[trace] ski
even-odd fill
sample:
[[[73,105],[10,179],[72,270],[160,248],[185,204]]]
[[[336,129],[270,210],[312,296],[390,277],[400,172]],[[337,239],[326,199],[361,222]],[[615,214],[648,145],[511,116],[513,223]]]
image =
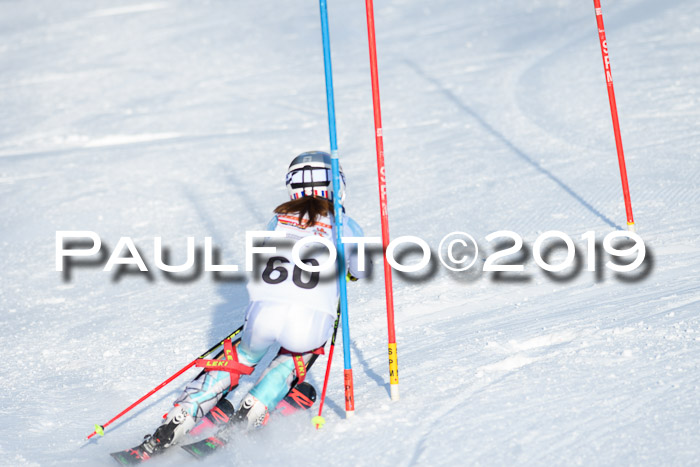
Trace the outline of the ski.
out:
[[[189,431],[188,436],[196,436],[219,429],[217,433],[233,422],[234,408],[228,399],[222,398],[214,408]],[[286,416],[301,410],[309,409],[314,403],[316,398],[315,388],[307,382],[303,382],[292,388],[282,401],[277,405],[274,411]],[[151,452],[145,447],[146,441],[137,446],[123,451],[114,452],[109,454],[121,465],[136,465],[148,460],[155,455],[159,454],[164,451]],[[203,457],[213,452],[227,443],[219,438],[215,434],[195,443],[181,446],[196,457]]]
[[[288,416],[299,411],[308,409],[313,406],[316,399],[316,390],[312,385],[306,382],[302,382],[294,387],[276,407],[273,413],[279,413],[284,416]],[[223,426],[214,434],[194,443],[183,445],[181,447],[198,459],[202,459],[210,455],[226,445],[228,441],[222,434],[231,425],[228,423]]]
[[[215,407],[200,420],[189,432],[192,436],[197,436],[203,433],[210,432],[218,426],[227,424],[231,419],[235,412],[233,405],[228,399],[222,398]],[[122,451],[114,452],[109,455],[122,465],[135,465],[141,463],[162,452],[153,452],[145,446],[146,440],[143,443],[135,447]]]

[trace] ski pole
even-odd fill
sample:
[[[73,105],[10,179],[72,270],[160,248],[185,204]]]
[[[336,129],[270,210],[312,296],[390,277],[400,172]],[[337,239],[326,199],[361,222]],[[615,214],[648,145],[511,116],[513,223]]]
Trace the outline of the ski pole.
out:
[[[235,337],[243,331],[243,325],[227,336],[208,350],[199,357],[188,364],[180,370],[164,381],[150,391],[107,422],[102,425],[95,425],[95,429],[91,434],[87,436],[88,440],[97,434],[104,437],[104,429],[118,419],[138,405],[159,390],[193,366],[194,366],[197,360],[204,358],[221,346],[225,340]]]
[[[333,195],[335,222],[335,243],[337,252],[338,274],[338,284],[340,299],[344,361],[344,380],[346,417],[354,416],[354,393],[351,357],[347,295],[345,251],[342,243],[343,219],[343,208],[340,201],[340,175],[337,140],[331,58],[329,30],[326,0],[320,0],[320,10],[323,46],[326,90],[331,158],[333,186]]]
[[[322,428],[325,423],[325,420],[322,416],[322,412],[325,399],[331,366],[334,351],[335,343],[340,317],[340,308],[338,311],[338,316],[336,319],[333,333],[329,350],[328,360],[320,402],[318,415],[312,419],[312,422],[317,429]]]

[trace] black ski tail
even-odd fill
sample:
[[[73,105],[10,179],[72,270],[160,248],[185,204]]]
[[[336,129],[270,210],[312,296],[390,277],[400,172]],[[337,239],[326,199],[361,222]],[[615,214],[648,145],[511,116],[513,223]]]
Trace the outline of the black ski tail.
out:
[[[136,465],[148,460],[152,457],[147,452],[143,447],[143,444],[135,447],[127,450],[110,453],[110,456],[116,460],[120,465]]]

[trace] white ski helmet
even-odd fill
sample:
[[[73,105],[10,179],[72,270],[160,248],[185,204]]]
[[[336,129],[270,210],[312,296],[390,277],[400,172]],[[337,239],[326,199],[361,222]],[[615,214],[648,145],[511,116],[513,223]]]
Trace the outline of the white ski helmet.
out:
[[[286,178],[286,184],[290,197],[292,200],[307,196],[311,196],[322,197],[331,200],[333,199],[332,182],[332,173],[331,156],[327,153],[320,151],[311,151],[302,153],[294,158],[289,166]],[[345,197],[345,177],[341,167],[339,165],[341,184],[339,188],[340,203],[343,204]]]

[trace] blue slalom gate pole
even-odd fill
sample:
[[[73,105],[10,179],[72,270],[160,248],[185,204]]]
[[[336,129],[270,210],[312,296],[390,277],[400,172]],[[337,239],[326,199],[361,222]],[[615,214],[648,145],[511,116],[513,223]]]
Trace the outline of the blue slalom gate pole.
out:
[[[320,11],[322,31],[326,91],[332,167],[334,211],[335,215],[336,243],[338,266],[338,281],[340,293],[340,300],[343,346],[344,360],[344,380],[346,417],[354,416],[354,393],[351,358],[346,279],[345,270],[346,266],[345,253],[341,238],[343,227],[343,211],[338,190],[341,185],[337,143],[335,111],[328,19],[326,0],[320,0]]]

